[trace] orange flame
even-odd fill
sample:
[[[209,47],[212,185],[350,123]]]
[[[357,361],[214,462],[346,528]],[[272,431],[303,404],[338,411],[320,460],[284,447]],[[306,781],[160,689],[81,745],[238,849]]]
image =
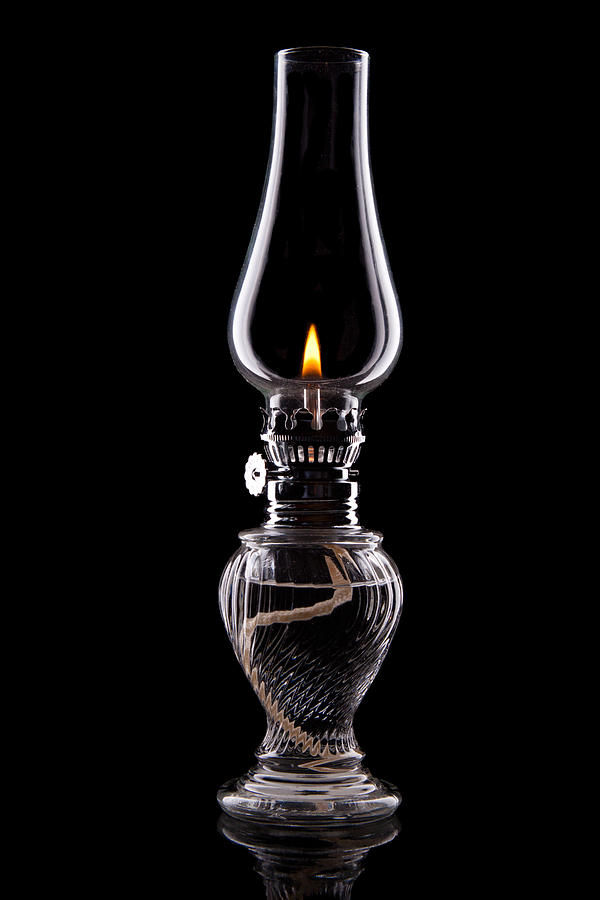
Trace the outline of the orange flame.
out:
[[[322,377],[320,351],[320,347],[317,333],[315,325],[311,323],[308,333],[305,346],[302,370],[302,377]]]

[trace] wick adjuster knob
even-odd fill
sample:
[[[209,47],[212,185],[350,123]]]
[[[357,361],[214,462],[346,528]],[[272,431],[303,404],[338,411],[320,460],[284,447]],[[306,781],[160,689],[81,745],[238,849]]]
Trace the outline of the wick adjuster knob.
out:
[[[267,469],[265,460],[261,454],[257,453],[252,453],[248,459],[245,468],[245,484],[250,494],[257,496],[263,492],[266,482]]]

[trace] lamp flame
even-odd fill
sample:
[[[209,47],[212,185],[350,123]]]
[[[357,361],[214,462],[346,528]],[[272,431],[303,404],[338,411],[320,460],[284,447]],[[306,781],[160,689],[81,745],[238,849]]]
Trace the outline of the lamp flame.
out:
[[[302,370],[302,377],[322,377],[320,351],[320,347],[317,333],[315,325],[311,323],[308,333],[305,346]]]

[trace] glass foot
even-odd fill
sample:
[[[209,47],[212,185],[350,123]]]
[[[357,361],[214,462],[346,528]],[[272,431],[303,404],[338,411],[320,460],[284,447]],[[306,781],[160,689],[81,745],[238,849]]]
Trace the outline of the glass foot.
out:
[[[394,785],[376,779],[360,765],[350,770],[324,766],[308,771],[299,765],[283,767],[265,762],[261,762],[241,778],[232,780],[223,785],[216,796],[223,811],[234,817],[262,822],[296,825],[345,825],[385,818],[394,814],[402,799]]]

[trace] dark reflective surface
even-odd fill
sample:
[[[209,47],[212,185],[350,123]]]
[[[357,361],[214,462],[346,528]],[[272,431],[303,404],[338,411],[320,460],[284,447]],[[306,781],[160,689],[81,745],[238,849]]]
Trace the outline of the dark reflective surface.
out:
[[[369,825],[331,828],[323,830],[305,828],[277,827],[244,822],[223,814],[218,821],[218,831],[226,839],[249,850],[254,858],[254,869],[261,876],[264,886],[264,896],[272,900],[311,897],[351,898],[355,882],[365,871],[369,851],[395,840],[400,830],[400,822],[396,816]],[[261,896],[254,883],[255,896]]]

